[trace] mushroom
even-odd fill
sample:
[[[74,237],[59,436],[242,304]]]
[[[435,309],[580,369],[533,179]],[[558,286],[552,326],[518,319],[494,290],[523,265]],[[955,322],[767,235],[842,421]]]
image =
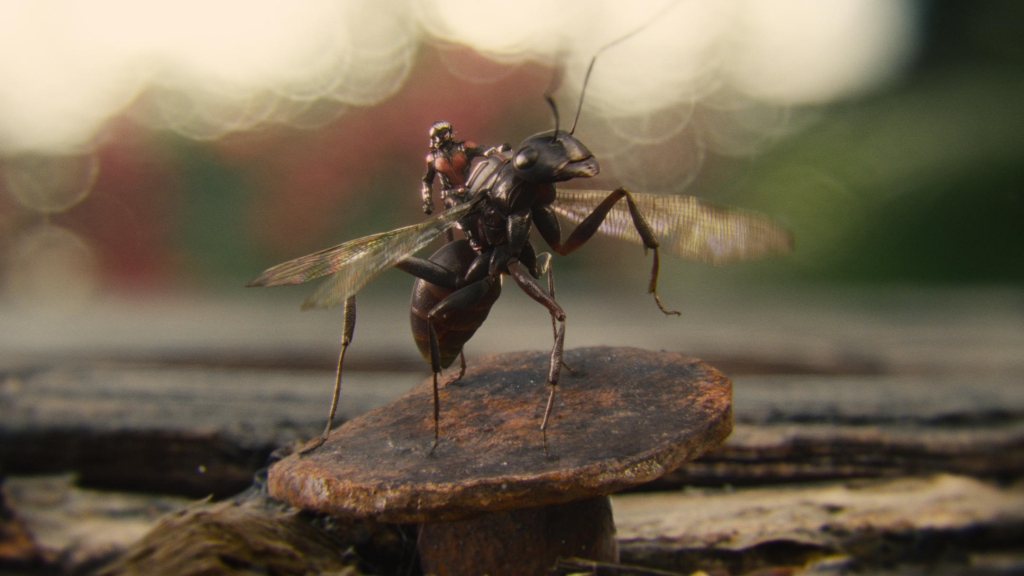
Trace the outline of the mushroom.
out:
[[[487,357],[441,391],[441,441],[431,455],[433,436],[432,387],[428,379],[394,402],[343,424],[318,450],[304,456],[292,455],[275,464],[269,471],[268,486],[271,495],[298,507],[353,519],[373,518],[384,522],[421,524],[418,546],[425,574],[546,574],[559,557],[578,557],[607,562],[619,560],[608,494],[658,478],[720,444],[732,430],[731,382],[714,368],[685,355],[628,348],[597,347],[566,351],[565,361],[574,371],[559,384],[554,420],[549,423],[546,450],[539,427],[546,400],[545,378],[549,355],[538,351]]]

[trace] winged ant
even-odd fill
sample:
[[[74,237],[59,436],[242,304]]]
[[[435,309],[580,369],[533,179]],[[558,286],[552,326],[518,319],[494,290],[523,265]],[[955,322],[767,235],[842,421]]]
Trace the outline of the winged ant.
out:
[[[270,268],[248,283],[248,287],[295,284],[330,276],[303,304],[303,308],[325,308],[344,302],[344,325],[341,351],[338,357],[334,395],[326,428],[318,440],[300,452],[305,455],[325,443],[337,408],[345,354],[354,334],[357,292],[383,271],[395,267],[415,276],[411,306],[412,333],[421,353],[430,364],[433,374],[434,437],[431,453],[439,442],[438,375],[460,356],[465,373],[463,346],[483,323],[501,292],[501,276],[509,276],[524,292],[551,312],[554,339],[547,376],[549,391],[540,428],[546,451],[546,432],[563,363],[566,314],[556,301],[549,253],[538,254],[528,239],[533,226],[552,250],[564,257],[582,246],[597,232],[640,244],[654,255],[648,288],[660,310],[667,315],[680,313],[665,309],[656,291],[661,246],[681,257],[715,264],[788,252],[792,249],[792,235],[763,214],[715,205],[693,197],[639,193],[620,188],[613,191],[584,190],[558,191],[554,184],[598,174],[599,164],[587,147],[573,136],[589,78],[599,53],[635,34],[640,28],[597,50],[587,70],[573,127],[569,132],[559,129],[557,108],[549,95],[545,96],[555,116],[555,129],[528,137],[514,151],[505,146],[484,150],[474,144],[454,140],[451,124],[441,121],[431,127],[431,149],[421,191],[424,211],[429,215],[433,209],[431,187],[435,174],[440,174],[444,212],[422,223],[353,240]],[[427,259],[413,256],[430,242],[447,232],[449,241]],[[563,242],[558,215],[576,226]],[[466,237],[456,240],[449,234],[457,227]],[[546,276],[546,289],[537,281]]]

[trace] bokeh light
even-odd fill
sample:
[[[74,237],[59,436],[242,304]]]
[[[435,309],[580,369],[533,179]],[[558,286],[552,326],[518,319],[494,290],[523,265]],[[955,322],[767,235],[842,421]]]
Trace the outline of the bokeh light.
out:
[[[470,47],[499,62],[539,61],[564,65],[563,109],[574,110],[587,63],[600,47],[643,28],[601,55],[587,94],[587,115],[626,119],[617,125],[639,127],[638,140],[671,136],[689,116],[666,111],[734,92],[782,106],[825,102],[863,91],[901,71],[914,51],[916,4],[907,0],[837,0],[825,4],[811,0],[731,0],[711,3],[694,0],[652,0],[644,2],[521,2],[512,7],[503,4],[445,0],[379,2],[310,0],[285,5],[271,0],[207,2],[188,0],[167,4],[140,3],[127,0],[66,1],[54,3],[3,3],[0,11],[0,152],[76,150],[89,145],[108,119],[138,99],[134,115],[146,123],[204,140],[250,129],[264,122],[303,122],[303,113],[318,99],[349,106],[371,106],[394,94],[407,76],[422,37]],[[649,125],[665,126],[661,134],[651,134]],[[643,127],[645,114],[658,119]]]
[[[4,281],[6,298],[19,307],[52,315],[62,315],[78,311],[96,295],[100,285],[96,259],[92,249],[76,234],[64,228],[45,223],[33,228],[20,236],[7,253]]]
[[[0,160],[0,187],[24,207],[35,212],[50,214],[64,211],[81,201],[89,194],[96,180],[99,169],[99,162],[95,154],[60,156],[27,153]]]

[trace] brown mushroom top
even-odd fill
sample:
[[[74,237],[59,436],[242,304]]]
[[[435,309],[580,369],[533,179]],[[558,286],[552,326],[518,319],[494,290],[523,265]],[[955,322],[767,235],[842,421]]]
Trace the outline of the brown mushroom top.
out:
[[[549,363],[548,353],[528,352],[492,356],[473,363],[462,380],[440,389],[440,445],[429,455],[433,439],[432,385],[428,379],[394,402],[343,424],[321,448],[305,456],[289,456],[271,467],[268,482],[271,495],[299,507],[354,518],[377,517],[380,521],[403,523],[457,520],[488,512],[561,503],[610,493],[659,477],[720,444],[731,431],[731,382],[713,367],[681,354],[622,348],[595,347],[565,351],[565,361],[576,373],[563,371],[548,432],[548,454],[544,449],[539,427],[549,392],[544,380]]]

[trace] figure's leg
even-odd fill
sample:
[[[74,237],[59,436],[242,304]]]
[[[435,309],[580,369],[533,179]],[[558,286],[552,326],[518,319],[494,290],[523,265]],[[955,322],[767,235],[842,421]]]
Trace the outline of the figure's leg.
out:
[[[300,451],[299,456],[310,453],[322,445],[327,439],[335,416],[340,394],[342,379],[343,360],[347,349],[353,338],[356,318],[356,303],[355,296],[351,296],[346,301],[344,307],[344,328],[341,342],[342,346],[337,363],[336,374],[336,379],[333,398],[326,426],[321,436],[315,444]]]
[[[442,201],[445,210],[449,209],[455,204],[455,200],[451,197],[452,191],[451,189],[447,189],[442,186],[440,190],[440,194]],[[454,229],[450,228],[445,231],[445,243],[449,243],[455,240]]]
[[[532,298],[546,307],[559,324],[555,332],[554,344],[551,355],[547,381],[551,388],[541,425],[545,451],[547,450],[546,437],[546,427],[552,410],[555,393],[559,379],[560,370],[563,363],[563,353],[566,317],[564,311],[552,297],[548,295],[519,262],[513,261],[508,266],[509,273],[523,291]]]
[[[657,280],[660,266],[659,253],[659,242],[652,228],[627,190],[620,188],[609,194],[570,234],[566,241],[562,244],[557,219],[553,210],[549,205],[534,207],[534,222],[546,242],[560,255],[566,255],[576,250],[592,237],[617,202],[625,197],[633,224],[641,238],[646,252],[649,248],[654,252],[649,290],[661,311],[666,314],[680,315],[678,311],[669,311],[663,306],[657,293]]]
[[[457,290],[443,299],[430,310],[426,316],[431,366],[433,375],[434,417],[434,442],[430,452],[437,448],[439,437],[439,408],[438,377],[441,372],[440,346],[435,327],[435,319],[440,315],[447,312],[471,307],[481,300],[489,291],[491,287],[491,283],[497,281],[494,277],[489,277]]]

